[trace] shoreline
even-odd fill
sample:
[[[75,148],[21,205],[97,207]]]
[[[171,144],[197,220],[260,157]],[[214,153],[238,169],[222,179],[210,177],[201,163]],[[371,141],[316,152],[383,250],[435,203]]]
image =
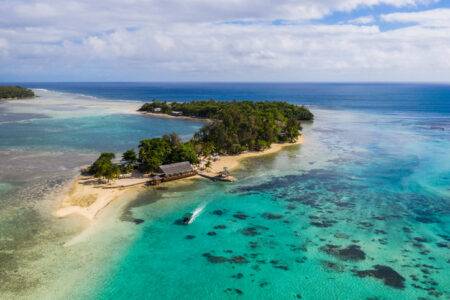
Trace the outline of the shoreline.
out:
[[[246,159],[251,158],[273,154],[291,146],[299,145],[304,143],[304,134],[298,136],[297,142],[291,143],[275,143],[271,145],[271,147],[263,151],[252,151],[246,152],[236,155],[232,155],[222,156],[216,161],[212,162],[211,166],[209,171],[202,172],[208,175],[217,175],[218,172],[222,171],[224,167],[227,167],[229,171],[238,170],[241,166],[241,162]]]
[[[205,118],[194,117],[186,116],[180,115],[182,116],[175,116],[163,113],[158,113],[143,111],[138,111],[138,113],[144,116],[148,116],[153,117],[165,119],[180,119],[185,120],[198,122],[211,123],[212,121],[211,119]]]
[[[132,195],[137,195],[145,189],[148,178],[144,177],[118,179],[112,182],[104,184],[97,183],[97,180],[91,176],[86,176],[78,175],[64,188],[59,197],[60,207],[55,213],[55,217],[62,218],[72,215],[79,215],[84,217],[93,222],[97,215],[112,202],[120,198]],[[263,151],[242,153],[237,155],[221,156],[217,161],[213,161],[209,170],[202,172],[213,177],[225,167],[230,171],[240,169],[242,160],[276,153],[288,147],[303,144],[304,138],[303,134],[298,137],[296,142],[292,143],[272,144],[270,148]],[[203,178],[199,175],[184,179],[170,182],[170,184],[175,184],[178,186],[184,184],[189,184],[196,180]],[[163,186],[168,183],[162,183]]]

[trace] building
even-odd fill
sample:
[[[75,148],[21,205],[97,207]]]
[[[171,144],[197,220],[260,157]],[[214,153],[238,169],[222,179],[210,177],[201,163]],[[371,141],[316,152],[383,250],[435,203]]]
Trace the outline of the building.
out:
[[[188,161],[184,161],[186,162],[181,162],[170,164],[160,166],[157,174],[154,174],[148,178],[150,179],[147,185],[157,185],[163,182],[175,180],[188,177],[193,176],[197,174],[196,170],[193,167]]]
[[[171,115],[174,116],[181,116],[184,114],[180,111],[171,111]]]
[[[161,165],[159,168],[160,174],[161,172],[160,176],[167,178],[182,176],[185,177],[195,175],[195,171],[191,164],[187,161],[183,162],[181,162],[164,165]]]

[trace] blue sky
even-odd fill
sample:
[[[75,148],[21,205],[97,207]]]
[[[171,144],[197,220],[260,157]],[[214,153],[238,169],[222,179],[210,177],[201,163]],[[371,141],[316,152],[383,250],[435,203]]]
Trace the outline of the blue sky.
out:
[[[2,0],[0,4],[0,82],[23,81],[440,81],[450,81],[450,1],[428,0],[280,0],[276,1],[266,0],[105,0],[101,1],[79,0],[56,1],[48,0]]]

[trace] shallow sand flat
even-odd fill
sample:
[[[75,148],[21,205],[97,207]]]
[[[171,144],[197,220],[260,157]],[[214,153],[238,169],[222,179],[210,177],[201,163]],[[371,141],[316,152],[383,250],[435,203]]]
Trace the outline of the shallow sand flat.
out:
[[[90,177],[79,176],[74,179],[64,191],[61,197],[62,207],[56,211],[56,217],[64,217],[73,214],[79,214],[91,220],[94,219],[98,212],[108,205],[112,201],[125,195],[125,194],[134,192],[142,187],[148,179],[144,178],[123,179],[117,180],[108,184],[96,184],[94,179]],[[121,186],[128,186],[126,187],[119,187]]]
[[[25,113],[29,114],[37,111],[41,114],[53,117],[62,118],[71,118],[75,112],[79,116],[101,115],[118,114],[125,114],[134,115],[139,114],[138,109],[142,103],[138,101],[121,101],[101,100],[95,97],[69,93],[51,91],[39,89],[35,91],[37,98],[29,99],[8,101],[7,111],[15,113]]]

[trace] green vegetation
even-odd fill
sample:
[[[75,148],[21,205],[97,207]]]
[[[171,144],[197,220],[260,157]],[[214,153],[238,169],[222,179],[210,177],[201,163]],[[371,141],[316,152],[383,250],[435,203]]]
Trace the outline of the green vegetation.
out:
[[[137,156],[134,150],[135,149],[130,149],[126,151],[125,151],[122,156],[122,161],[123,163],[121,168],[121,172],[124,173],[129,173],[133,171],[136,168],[138,160]]]
[[[169,114],[173,111],[177,111],[181,112],[186,116],[201,118],[220,119],[218,115],[221,111],[233,108],[238,109],[242,108],[249,109],[250,107],[254,110],[263,111],[279,111],[287,117],[292,117],[299,120],[313,120],[313,114],[306,107],[290,104],[286,102],[271,101],[263,102],[241,101],[234,101],[230,102],[210,100],[206,101],[178,102],[168,102],[156,100],[150,103],[145,103],[138,111],[154,112],[166,114]]]
[[[115,153],[101,153],[100,157],[88,168],[88,173],[92,174],[97,178],[104,178],[110,180],[118,178],[121,172],[119,165],[112,163],[112,161],[115,157]]]
[[[89,167],[87,168],[86,173],[92,175],[97,178],[114,179],[119,177],[121,173],[126,174],[138,169],[143,172],[155,172],[163,164],[167,164],[184,161],[188,161],[193,164],[199,163],[198,157],[192,142],[182,142],[178,135],[174,133],[169,135],[165,135],[161,138],[143,139],[139,145],[138,156],[134,150],[130,149],[123,153],[121,164],[115,164],[111,162],[116,156],[112,153],[102,153],[98,159]]]
[[[156,171],[160,165],[184,161],[188,161],[193,164],[198,163],[198,157],[193,144],[190,142],[183,143],[177,135],[174,133],[170,135],[165,135],[161,138],[145,139],[140,142],[139,147],[139,169],[144,172]]]
[[[18,86],[0,86],[0,99],[11,99],[15,98],[19,99],[30,98],[36,97],[33,91],[29,89]]]
[[[102,153],[98,159],[88,168],[87,172],[99,178],[113,179],[118,177],[121,173],[129,173],[137,169],[143,172],[156,172],[160,165],[186,161],[195,164],[199,162],[199,156],[208,156],[214,153],[227,154],[237,154],[247,150],[260,151],[270,147],[272,143],[295,142],[301,129],[300,121],[313,120],[313,115],[307,108],[282,102],[220,102],[212,101],[198,101],[183,103],[172,103],[157,101],[144,104],[139,110],[167,114],[171,114],[175,111],[187,116],[198,118],[208,118],[210,121],[198,131],[190,141],[184,143],[175,133],[158,138],[146,139],[140,141],[137,154],[132,148],[123,153],[120,165],[111,162],[115,157],[113,153]]]
[[[186,116],[212,119],[211,123],[203,127],[200,131],[196,133],[192,142],[196,145],[197,152],[204,154],[215,152],[226,154],[237,154],[247,150],[263,150],[269,147],[272,143],[283,142],[295,142],[301,129],[300,121],[313,120],[313,115],[307,108],[283,102],[252,102],[248,101],[238,102],[224,102],[209,100],[211,101],[199,101],[180,103],[172,103],[157,101],[144,104],[139,111],[144,111],[169,114],[175,111],[182,112]]]

